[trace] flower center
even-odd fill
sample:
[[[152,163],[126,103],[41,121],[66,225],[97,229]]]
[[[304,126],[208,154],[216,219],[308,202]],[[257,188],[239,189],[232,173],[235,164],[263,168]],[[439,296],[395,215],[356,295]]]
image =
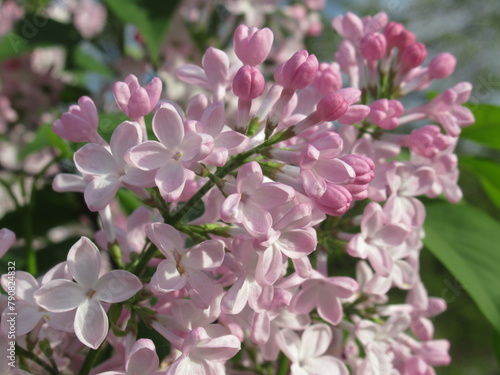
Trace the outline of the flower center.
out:
[[[178,151],[177,151],[173,157],[177,162],[182,156],[182,153]]]
[[[96,292],[95,290],[89,288],[89,289],[86,294],[86,295],[90,300]]]

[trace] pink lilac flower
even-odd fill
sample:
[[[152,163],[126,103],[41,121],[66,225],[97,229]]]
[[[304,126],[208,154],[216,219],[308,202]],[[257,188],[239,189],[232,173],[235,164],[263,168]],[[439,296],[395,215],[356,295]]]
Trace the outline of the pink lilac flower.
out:
[[[221,209],[221,216],[224,221],[230,223],[241,223],[252,236],[260,240],[267,240],[270,235],[270,230],[272,223],[272,218],[268,210],[282,204],[290,202],[294,196],[294,190],[288,186],[279,183],[271,182],[264,182],[264,177],[260,165],[256,162],[251,162],[242,166],[239,170],[236,180],[235,192],[229,195],[223,203]]]
[[[279,332],[277,341],[280,348],[292,362],[291,369],[291,375],[314,375],[319,374],[346,375],[349,373],[345,365],[337,358],[331,355],[325,355],[332,340],[332,333],[330,327],[325,324],[315,324],[306,328],[300,338],[292,329],[286,329]]]
[[[150,286],[154,292],[165,293],[181,289],[186,287],[195,305],[200,308],[208,308],[214,296],[215,290],[214,283],[205,272],[213,271],[221,265],[224,258],[224,244],[218,240],[208,240],[185,250],[184,241],[179,232],[168,224],[155,223],[146,226],[146,234],[162,253],[167,258],[159,264],[156,271],[151,280]]]
[[[29,273],[22,271],[16,271],[15,275],[16,289],[16,333],[19,337],[32,331],[41,321],[45,322],[55,329],[69,331],[73,331],[72,322],[74,319],[74,313],[70,312],[58,313],[51,312],[41,308],[36,303],[34,299],[34,294],[40,287],[39,282]],[[9,331],[9,311],[6,307],[2,314],[2,321],[1,325],[2,331],[7,335]],[[1,280],[2,286],[7,293],[10,280],[5,273]]]
[[[100,375],[156,375],[159,365],[159,360],[154,343],[149,339],[140,339],[134,343],[126,357],[125,367],[125,371],[107,371],[97,374]]]
[[[347,249],[348,253],[352,256],[368,260],[377,273],[382,276],[387,277],[391,271],[393,266],[393,260],[387,248],[399,245],[405,240],[409,232],[407,228],[399,224],[393,224],[389,222],[390,218],[385,215],[381,207],[377,203],[373,202],[367,205],[364,211],[361,223],[361,233],[357,234],[349,241]]]
[[[57,313],[76,310],[74,325],[75,334],[82,343],[94,349],[100,346],[108,334],[108,319],[102,303],[117,303],[125,301],[135,295],[142,287],[142,283],[135,275],[123,270],[114,270],[99,276],[101,265],[101,257],[97,248],[88,238],[82,237],[69,251],[67,259],[68,271],[75,282],[63,279],[53,280],[45,284],[34,293],[34,300],[41,307],[51,312]]]
[[[182,81],[202,87],[212,91],[213,95],[213,102],[221,102],[224,100],[226,91],[230,85],[229,68],[229,59],[227,55],[224,51],[211,47],[209,47],[205,53],[202,60],[202,67],[197,66],[192,64],[188,64],[183,66],[177,70],[177,77]]]
[[[317,271],[313,270],[310,277],[301,283],[301,289],[293,298],[291,302],[291,310],[300,314],[309,314],[315,307],[321,318],[333,325],[337,325],[342,320],[343,310],[340,298],[350,298],[358,288],[358,283],[354,280],[348,277],[326,277]]]
[[[211,136],[194,132],[185,133],[183,121],[176,109],[166,102],[156,112],[153,118],[153,130],[160,142],[154,141],[147,141],[139,144],[128,151],[127,160],[134,166],[145,171],[154,171],[156,184],[165,200],[169,202],[177,200],[181,195],[185,186],[188,174],[187,169],[191,164],[203,159],[213,150],[213,140]]]
[[[154,172],[140,170],[126,163],[124,157],[128,150],[142,142],[142,132],[138,123],[128,122],[124,122],[117,127],[113,133],[110,143],[110,149],[101,145],[92,143],[84,146],[77,151],[74,155],[75,165],[87,183],[84,191],[84,195],[87,205],[91,211],[98,211],[104,209],[111,201],[120,187],[124,186],[137,191],[137,188],[154,187]]]
[[[106,23],[106,8],[100,3],[93,0],[84,0],[79,2],[74,11],[74,25],[80,32],[84,38],[89,39],[100,33],[103,29]]]
[[[268,240],[259,244],[257,248],[265,248],[259,252],[259,260],[256,266],[256,281],[263,285],[275,283],[282,273],[284,264],[287,258],[291,258],[300,275],[308,276],[310,269],[310,263],[306,260],[308,255],[315,250],[317,244],[316,233],[309,225],[311,220],[311,206],[305,203],[284,209],[282,212],[274,212],[273,218],[272,235]]]
[[[189,375],[194,374],[217,375],[225,374],[224,362],[234,356],[240,349],[240,342],[234,335],[226,334],[219,332],[208,332],[205,328],[199,327],[191,331],[186,337],[182,346],[182,354],[172,364],[167,371],[165,375]]]

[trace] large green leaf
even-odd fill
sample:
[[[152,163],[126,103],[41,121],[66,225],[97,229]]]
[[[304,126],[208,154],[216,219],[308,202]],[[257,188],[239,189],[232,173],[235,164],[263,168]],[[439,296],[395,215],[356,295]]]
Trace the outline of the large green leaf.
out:
[[[499,286],[500,262],[500,224],[477,208],[465,204],[453,205],[445,203],[435,203],[426,205],[427,215],[425,226],[425,244],[430,250],[449,270],[459,282],[448,283],[451,290],[446,290],[442,292],[442,297],[451,296],[458,297],[462,288],[466,290],[495,329],[500,333],[500,290]]]
[[[462,129],[461,138],[471,140],[479,143],[485,146],[496,149],[500,149],[500,107],[487,104],[481,104],[473,106],[468,105],[475,117],[476,120],[474,125]]]
[[[490,160],[470,157],[460,157],[460,166],[465,168],[476,175],[486,193],[487,193],[491,201],[500,209],[500,165]]]
[[[64,24],[48,18],[42,15],[32,13],[28,13],[24,18],[17,22],[14,30],[3,37],[0,41],[0,61],[13,57],[32,50],[37,47],[44,47],[58,45],[71,48],[78,44],[82,39],[79,33],[73,25],[69,24]]]
[[[130,23],[135,25],[139,30],[144,39],[152,60],[155,61],[158,57],[160,49],[162,43],[174,12],[180,0],[129,0],[125,1],[109,0],[105,0],[106,6],[120,19],[125,23]]]

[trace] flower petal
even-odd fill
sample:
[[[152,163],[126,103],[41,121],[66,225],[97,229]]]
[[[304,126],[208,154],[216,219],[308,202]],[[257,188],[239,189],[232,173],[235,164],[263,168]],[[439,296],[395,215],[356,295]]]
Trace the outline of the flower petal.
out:
[[[111,137],[110,144],[111,149],[113,155],[115,159],[120,165],[123,169],[124,163],[125,165],[124,157],[127,151],[131,148],[140,144],[142,140],[142,130],[139,124],[135,122],[125,121],[118,126],[114,131]]]
[[[165,256],[169,259],[173,261],[175,260],[172,252],[176,249],[178,251],[182,251],[184,248],[184,241],[180,234],[176,229],[171,226],[167,224],[159,223],[154,223],[146,225],[145,230],[148,237]]]
[[[82,236],[80,240],[72,246],[68,254],[67,261],[68,269],[70,274],[79,285],[84,288],[92,288],[98,279],[101,265],[101,257],[99,251],[93,242],[86,237]]]
[[[301,337],[300,356],[303,359],[312,359],[320,356],[326,352],[332,340],[332,334],[331,330],[329,326],[325,324],[314,324],[305,329]],[[315,345],[311,345],[312,342]]]
[[[34,297],[35,301],[38,305],[46,310],[54,312],[62,312],[69,311],[76,308],[86,300],[86,290],[72,281],[61,279],[51,281],[44,285],[37,291],[35,292]]]
[[[170,103],[163,103],[161,107],[156,112],[153,118],[153,131],[163,145],[170,151],[176,150],[182,142],[184,137],[184,128],[182,119],[176,109]]]
[[[121,270],[112,270],[99,278],[93,289],[97,292],[92,296],[98,300],[110,303],[116,303],[125,301],[135,295],[143,287],[142,283],[137,276],[127,271]]]
[[[187,279],[186,274],[180,274],[176,267],[175,261],[163,260],[158,266],[156,271],[151,280],[150,286],[158,290],[158,292],[164,293],[173,291],[181,289],[185,286]]]
[[[149,375],[154,373],[158,369],[159,365],[159,360],[154,343],[149,339],[139,339],[133,346],[130,353],[129,353],[126,365],[126,370],[127,374],[138,374]]]
[[[191,268],[208,271],[214,270],[220,266],[224,258],[224,242],[217,240],[209,240],[194,246],[183,256],[182,265],[186,267]]]
[[[84,198],[87,205],[90,210],[94,212],[104,209],[107,205],[111,203],[121,185],[120,181],[117,176],[109,175],[105,175],[107,176],[98,177],[94,179],[89,183],[85,189],[84,194]]]
[[[146,171],[159,169],[164,165],[166,160],[168,160],[171,156],[170,152],[160,143],[155,141],[146,141],[130,149],[126,156],[127,160],[134,166],[141,169]]]
[[[101,145],[93,143],[89,143],[80,148],[74,155],[74,161],[76,166],[80,173],[90,175],[105,175],[117,173],[118,167],[112,154],[105,148]]]
[[[108,318],[102,306],[97,300],[91,298],[85,300],[78,308],[76,313],[74,326],[76,335],[83,344],[91,348],[96,349],[99,347],[106,337],[108,332]]]
[[[171,159],[166,161],[163,167],[158,170],[155,179],[156,184],[160,190],[162,197],[168,202],[176,201],[181,195],[185,185],[187,177],[186,171],[180,162]]]

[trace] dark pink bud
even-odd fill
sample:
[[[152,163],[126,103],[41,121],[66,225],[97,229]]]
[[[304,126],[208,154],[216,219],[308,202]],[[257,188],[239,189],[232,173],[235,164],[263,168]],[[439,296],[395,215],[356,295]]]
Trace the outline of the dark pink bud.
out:
[[[345,114],[349,106],[349,104],[343,95],[335,93],[332,93],[327,95],[318,102],[317,107],[317,112],[322,121],[333,121]]]
[[[415,34],[410,31],[405,29],[406,30],[403,30],[399,36],[396,41],[396,47],[398,47],[400,51],[402,51],[409,46],[415,43],[416,42],[416,38]]]
[[[449,53],[445,52],[437,55],[430,61],[428,66],[430,77],[433,79],[443,79],[451,75],[455,69],[456,63],[456,58]]]
[[[305,50],[297,52],[287,61],[279,66],[276,70],[274,76],[276,82],[285,87],[297,90],[298,89],[302,89],[311,84],[315,77],[318,70],[318,61],[315,55],[311,55]]]
[[[425,45],[421,43],[415,43],[405,48],[401,56],[401,63],[404,70],[409,70],[419,66],[424,62],[427,56],[427,51]]]
[[[237,27],[234,33],[233,41],[234,43],[234,49],[237,56],[244,64],[252,65],[253,66],[261,64],[267,57],[271,49],[273,42],[273,33],[269,28],[259,29],[256,27],[248,27],[242,24]]]
[[[364,37],[361,42],[361,52],[364,58],[368,60],[378,60],[385,56],[386,50],[387,45],[385,36],[382,34],[377,32],[373,32]]]
[[[329,94],[338,90],[342,87],[342,77],[337,64],[333,64],[321,63],[318,70],[316,77],[314,81],[314,85],[317,91],[323,95]]]
[[[363,155],[350,154],[342,157],[340,159],[350,165],[354,170],[356,174],[355,180],[351,183],[358,185],[364,185],[370,183],[374,176],[373,170],[375,167],[374,162],[369,158]]]
[[[411,151],[418,155],[433,159],[439,152],[448,148],[452,142],[452,137],[442,134],[440,129],[441,128],[435,125],[427,125],[411,132],[409,139],[409,143]]]
[[[239,69],[235,76],[233,80],[233,86],[232,86],[234,94],[243,100],[248,101],[252,100],[261,95],[264,89],[265,84],[265,80],[262,74],[255,66],[245,65]]]
[[[344,187],[339,185],[334,185],[327,182],[327,188],[325,192],[321,198],[315,200],[317,207],[323,212],[329,215],[334,216],[339,216],[346,212],[350,205],[352,201],[352,196],[350,192]]]
[[[383,32],[386,39],[388,49],[391,49],[397,46],[399,38],[401,34],[405,29],[405,28],[402,24],[392,21],[385,27],[384,32]]]

